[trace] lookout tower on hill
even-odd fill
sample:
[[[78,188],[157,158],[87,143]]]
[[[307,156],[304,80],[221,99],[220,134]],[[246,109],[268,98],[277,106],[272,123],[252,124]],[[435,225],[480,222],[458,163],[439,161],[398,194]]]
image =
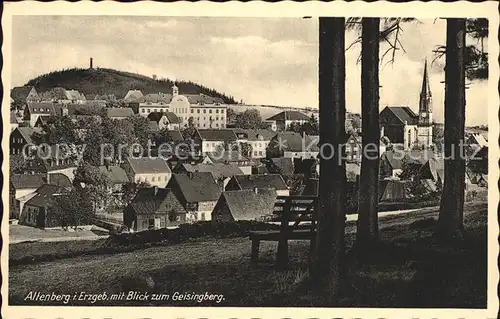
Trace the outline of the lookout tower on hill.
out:
[[[93,59],[94,58],[90,57],[90,64],[89,68],[92,69],[93,69]]]

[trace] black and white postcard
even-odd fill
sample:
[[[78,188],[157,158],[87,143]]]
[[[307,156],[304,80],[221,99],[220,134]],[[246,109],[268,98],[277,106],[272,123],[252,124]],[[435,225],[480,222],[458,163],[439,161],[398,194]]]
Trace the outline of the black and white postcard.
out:
[[[11,318],[496,318],[498,311],[498,182],[499,177],[498,6],[495,2],[421,3],[206,3],[24,2],[4,4],[3,19],[2,117],[3,121],[2,317]]]

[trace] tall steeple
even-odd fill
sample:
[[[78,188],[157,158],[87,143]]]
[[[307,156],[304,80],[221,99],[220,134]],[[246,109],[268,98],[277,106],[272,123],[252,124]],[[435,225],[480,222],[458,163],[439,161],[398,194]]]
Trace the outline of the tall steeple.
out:
[[[421,90],[420,94],[419,107],[419,125],[425,126],[432,125],[432,96],[430,88],[428,72],[427,67],[427,61],[425,58],[424,70]]]

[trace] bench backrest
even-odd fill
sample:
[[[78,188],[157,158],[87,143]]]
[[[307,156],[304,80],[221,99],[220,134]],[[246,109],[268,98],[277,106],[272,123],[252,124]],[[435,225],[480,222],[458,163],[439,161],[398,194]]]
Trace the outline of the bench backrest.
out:
[[[311,231],[315,231],[316,229],[318,196],[278,196],[275,204],[273,213],[278,216],[281,223],[281,231],[293,231],[293,230],[305,227]],[[290,222],[294,222],[291,226]]]

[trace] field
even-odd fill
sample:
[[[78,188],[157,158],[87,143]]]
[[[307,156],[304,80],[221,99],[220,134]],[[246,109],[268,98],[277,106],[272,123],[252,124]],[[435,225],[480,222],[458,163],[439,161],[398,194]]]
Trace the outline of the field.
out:
[[[37,243],[10,245],[10,259],[21,259],[27,255],[44,251],[54,253],[79,251],[84,255],[45,262],[11,265],[9,272],[9,304],[31,304],[61,305],[61,302],[32,302],[23,300],[29,292],[72,294],[82,292],[108,295],[131,291],[165,294],[177,292],[222,294],[225,298],[219,304],[215,301],[205,301],[200,305],[238,306],[318,306],[463,307],[485,308],[486,304],[486,280],[487,246],[486,225],[487,213],[486,204],[468,203],[465,221],[468,237],[459,244],[445,245],[438,242],[431,234],[438,212],[425,210],[398,216],[388,216],[380,219],[381,229],[381,243],[376,250],[376,258],[365,264],[361,264],[354,259],[352,252],[348,254],[348,269],[344,277],[342,298],[333,300],[325,295],[316,296],[307,284],[307,274],[308,242],[290,242],[290,270],[278,273],[274,268],[276,243],[261,243],[260,260],[257,266],[250,266],[250,241],[246,238],[215,239],[208,238],[175,245],[151,247],[130,252],[95,255],[85,255],[97,249],[100,241],[64,243]],[[196,301],[175,301],[171,299],[159,301],[129,301],[123,300],[107,301],[70,301],[67,305],[199,305]],[[355,227],[354,223],[348,223],[347,245],[350,249],[353,243]]]

